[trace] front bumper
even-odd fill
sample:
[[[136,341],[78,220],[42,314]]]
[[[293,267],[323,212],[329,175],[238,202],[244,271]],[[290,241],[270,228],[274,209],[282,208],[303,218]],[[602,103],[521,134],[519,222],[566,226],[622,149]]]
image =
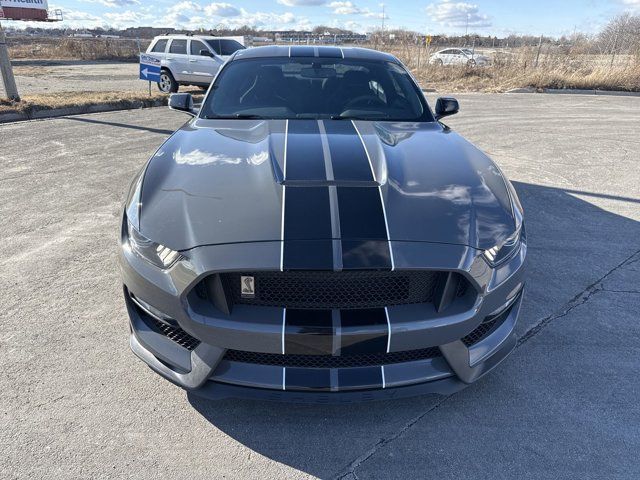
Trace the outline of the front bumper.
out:
[[[281,401],[337,403],[401,397],[426,393],[449,394],[480,378],[504,359],[516,345],[514,330],[522,299],[526,242],[524,236],[522,246],[514,256],[498,268],[490,268],[477,250],[462,246],[408,242],[393,242],[397,270],[431,269],[457,272],[465,277],[473,288],[473,294],[441,313],[414,305],[387,308],[387,352],[394,362],[342,368],[311,368],[283,366],[277,362],[244,362],[228,355],[228,351],[259,352],[269,359],[283,354],[285,335],[282,308],[262,308],[259,315],[250,308],[237,308],[232,315],[204,314],[192,304],[189,294],[202,279],[213,272],[256,270],[277,270],[279,266],[280,243],[272,242],[199,247],[188,252],[188,257],[165,272],[151,265],[124,246],[120,254],[125,296],[131,327],[131,347],[134,353],[158,373],[181,387],[208,398],[255,397]],[[175,320],[175,325],[164,328],[152,315],[156,310]],[[428,356],[397,361],[399,354],[419,351],[431,348]],[[365,324],[353,335],[365,337],[371,333]],[[345,335],[339,330],[331,330],[330,336]],[[144,306],[153,306],[152,313]]]

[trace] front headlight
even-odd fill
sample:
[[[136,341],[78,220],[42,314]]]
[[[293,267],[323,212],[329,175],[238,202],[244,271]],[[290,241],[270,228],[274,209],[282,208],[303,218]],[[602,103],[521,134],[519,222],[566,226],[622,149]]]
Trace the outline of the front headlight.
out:
[[[153,242],[142,235],[133,225],[130,221],[127,221],[128,241],[132,250],[157,267],[165,269],[171,266],[181,257],[179,253],[161,244]]]
[[[490,265],[494,267],[502,263],[511,257],[517,251],[520,246],[522,233],[522,222],[514,233],[503,242],[483,252],[484,257]]]

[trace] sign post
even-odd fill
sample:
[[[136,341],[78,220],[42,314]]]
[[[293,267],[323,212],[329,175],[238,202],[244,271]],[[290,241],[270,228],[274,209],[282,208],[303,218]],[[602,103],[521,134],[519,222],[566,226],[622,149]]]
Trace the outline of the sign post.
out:
[[[20,101],[20,99],[14,77],[6,43],[6,37],[1,25],[0,26],[0,74],[2,77],[7,98],[16,101]],[[0,6],[0,11],[2,10]]]
[[[48,11],[48,4],[47,0],[0,0],[0,19],[27,21],[36,21],[53,22],[62,20],[62,12],[59,10],[52,12],[51,17]],[[6,95],[10,100],[20,101],[15,79],[9,57],[5,34],[0,24],[0,75],[2,77]]]

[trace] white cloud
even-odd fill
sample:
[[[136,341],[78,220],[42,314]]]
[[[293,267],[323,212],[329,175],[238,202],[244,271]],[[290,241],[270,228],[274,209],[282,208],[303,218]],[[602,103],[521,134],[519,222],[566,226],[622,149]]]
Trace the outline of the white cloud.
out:
[[[299,17],[290,12],[279,14],[271,12],[250,12],[242,8],[238,8],[228,3],[212,3],[203,7],[190,0],[185,0],[167,9],[165,17],[150,23],[159,26],[190,29],[209,28],[236,28],[247,25],[257,28],[270,29],[311,29],[311,22],[305,17]]]
[[[485,28],[491,26],[490,18],[486,14],[481,14],[477,5],[463,2],[455,2],[447,0],[441,0],[440,2],[427,6],[427,12],[430,16],[432,20],[444,26],[459,28],[465,27],[468,21],[468,27],[481,28]]]
[[[231,17],[241,15],[241,11],[237,8],[231,4],[227,3],[212,3],[204,7],[205,14],[210,16]]]
[[[333,9],[333,14],[346,15],[360,13],[361,9],[349,1],[334,1],[328,5]]]
[[[277,0],[277,3],[290,7],[301,6],[318,6],[326,4],[326,0]]]
[[[110,25],[117,27],[124,25],[129,26],[138,24],[142,21],[145,16],[133,11],[127,11],[119,13],[105,13],[104,17],[108,19]]]
[[[106,6],[111,8],[137,5],[141,4],[139,0],[86,0],[92,3],[99,3]]]
[[[636,12],[636,11],[640,12],[640,0],[622,0],[622,2],[628,10],[632,12]]]
[[[374,12],[366,8],[361,8],[356,5],[350,1],[334,1],[329,4],[329,7],[333,9],[333,13],[339,15],[360,15],[371,18],[382,18],[382,12]],[[384,18],[389,18],[386,14]]]

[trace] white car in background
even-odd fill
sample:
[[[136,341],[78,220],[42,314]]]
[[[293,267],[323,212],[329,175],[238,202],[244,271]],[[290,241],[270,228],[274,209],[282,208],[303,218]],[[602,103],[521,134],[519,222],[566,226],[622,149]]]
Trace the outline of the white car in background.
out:
[[[161,59],[161,73],[158,88],[165,93],[176,93],[180,85],[193,85],[207,88],[220,68],[229,57],[238,50],[247,48],[241,43],[242,37],[220,37],[197,35],[168,35],[155,37],[145,53]]]
[[[429,57],[429,63],[436,65],[456,65],[479,66],[486,66],[490,64],[490,58],[484,55],[479,54],[470,49],[462,48],[449,48],[436,52]]]

